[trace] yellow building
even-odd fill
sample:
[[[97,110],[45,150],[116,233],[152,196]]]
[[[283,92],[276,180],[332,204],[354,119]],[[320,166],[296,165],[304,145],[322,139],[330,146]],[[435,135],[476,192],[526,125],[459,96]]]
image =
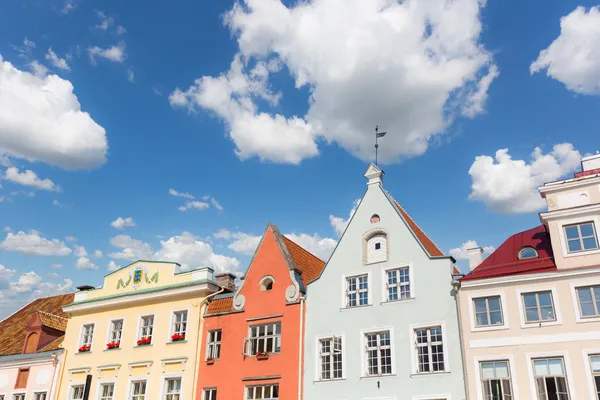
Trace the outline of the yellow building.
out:
[[[58,400],[77,400],[86,398],[90,400],[145,400],[164,399],[169,400],[192,399],[196,383],[196,359],[200,349],[201,313],[206,297],[219,290],[212,269],[204,268],[181,273],[179,264],[166,262],[138,261],[105,276],[103,288],[81,287],[72,304],[64,306],[64,310],[70,317],[63,345],[66,357],[60,381]]]

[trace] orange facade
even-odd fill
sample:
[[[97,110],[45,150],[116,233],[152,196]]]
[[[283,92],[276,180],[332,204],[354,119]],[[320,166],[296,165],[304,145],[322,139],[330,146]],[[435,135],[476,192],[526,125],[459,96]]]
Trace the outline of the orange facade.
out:
[[[202,351],[199,369],[197,398],[203,400],[223,399],[259,399],[275,397],[286,399],[298,399],[299,395],[302,366],[301,362],[305,305],[304,298],[306,283],[319,275],[325,263],[280,234],[275,226],[269,224],[252,260],[240,287],[233,293],[217,295],[208,305],[204,318]]]

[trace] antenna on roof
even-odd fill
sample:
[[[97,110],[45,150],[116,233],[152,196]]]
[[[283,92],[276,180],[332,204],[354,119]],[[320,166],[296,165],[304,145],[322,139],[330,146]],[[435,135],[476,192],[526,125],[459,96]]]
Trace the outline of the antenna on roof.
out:
[[[378,163],[378,138],[385,136],[387,132],[379,132],[378,130],[378,126],[376,126],[375,131],[375,150],[376,156],[375,165],[379,164]]]

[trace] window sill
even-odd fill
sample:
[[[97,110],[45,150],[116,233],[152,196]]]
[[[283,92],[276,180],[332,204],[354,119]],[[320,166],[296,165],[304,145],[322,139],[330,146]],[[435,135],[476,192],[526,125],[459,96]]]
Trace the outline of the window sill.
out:
[[[280,352],[276,352],[278,353],[268,353],[268,356],[265,358],[268,358],[272,356],[276,356],[280,355]],[[253,355],[255,354],[246,356],[248,358],[257,358],[257,355]]]
[[[505,325],[499,325],[495,326],[489,326],[473,327],[470,332],[480,332],[493,331],[504,330],[509,329],[509,326]]]
[[[90,354],[93,352],[89,351],[85,351],[87,352],[76,352],[75,355],[81,355]]]
[[[373,304],[368,304],[366,305],[361,305],[357,306],[349,307],[340,308],[340,311],[348,311],[352,310],[368,308],[373,306]]]
[[[178,341],[170,341],[165,344],[170,345],[186,343],[189,341],[185,340],[180,340]]]
[[[119,348],[106,349],[102,351],[104,351],[107,352],[121,350],[120,346]]]
[[[338,379],[320,380],[314,380],[313,383],[333,383],[337,382],[344,381],[347,379],[345,378],[338,378]]]
[[[394,372],[393,374],[380,375],[368,376],[362,376],[358,379],[364,380],[362,379],[379,379],[394,378],[397,376]]]
[[[562,321],[549,321],[547,322],[531,322],[521,323],[521,328],[526,329],[534,328],[538,328],[550,326],[555,326],[562,325]]]
[[[600,316],[594,316],[584,317],[578,316],[576,322],[578,323],[582,323],[599,322],[600,320]]]
[[[147,344],[143,345],[136,345],[132,347],[134,348],[144,348],[151,347],[154,345],[152,344]]]
[[[414,373],[409,376],[412,377],[423,377],[435,375],[447,375],[451,373],[451,371],[440,371],[436,372],[432,372]]]
[[[409,297],[411,298],[407,298],[395,300],[389,300],[381,302],[380,301],[380,305],[384,306],[388,305],[397,304],[401,303],[410,302],[416,299],[415,297]]]

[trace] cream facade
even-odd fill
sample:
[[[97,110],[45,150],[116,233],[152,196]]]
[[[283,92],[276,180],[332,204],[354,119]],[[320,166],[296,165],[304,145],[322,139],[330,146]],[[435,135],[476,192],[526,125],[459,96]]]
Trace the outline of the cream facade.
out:
[[[458,290],[466,377],[469,399],[561,400],[600,399],[600,249],[597,230],[600,226],[600,156],[593,156],[583,160],[583,172],[575,174],[575,178],[547,184],[540,188],[540,194],[548,201],[548,211],[540,214],[542,226],[512,236],[480,265],[455,284]]]
[[[61,379],[58,399],[63,400],[83,399],[88,390],[90,400],[129,399],[141,400],[150,399],[192,399],[197,379],[196,360],[200,350],[201,312],[207,296],[218,291],[212,269],[206,268],[181,273],[179,264],[162,262],[139,261],[105,276],[103,288],[82,291],[76,294],[73,303],[64,307],[70,318],[63,346],[66,357]]]

